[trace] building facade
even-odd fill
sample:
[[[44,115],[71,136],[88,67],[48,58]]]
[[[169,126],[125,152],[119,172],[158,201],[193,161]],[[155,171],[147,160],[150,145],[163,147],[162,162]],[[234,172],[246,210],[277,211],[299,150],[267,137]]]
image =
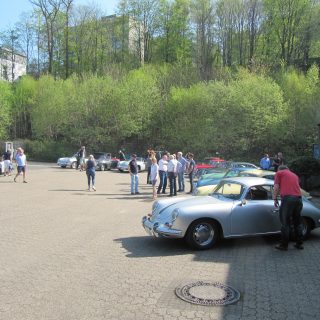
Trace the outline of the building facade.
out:
[[[15,52],[10,49],[2,47],[0,47],[0,79],[7,81],[13,82],[20,78],[22,76],[26,74],[27,64],[27,57],[19,53]]]

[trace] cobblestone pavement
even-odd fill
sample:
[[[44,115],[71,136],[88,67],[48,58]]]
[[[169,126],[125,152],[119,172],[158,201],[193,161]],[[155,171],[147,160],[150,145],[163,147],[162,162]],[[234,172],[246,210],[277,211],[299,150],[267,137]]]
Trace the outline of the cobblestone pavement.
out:
[[[291,246],[287,252],[279,252],[274,249],[279,237],[265,237],[222,241],[215,249],[202,252],[191,251],[183,242],[163,239],[151,239],[141,227],[141,217],[151,210],[151,187],[145,184],[146,174],[140,174],[141,194],[136,196],[129,195],[129,175],[116,172],[97,172],[97,192],[86,192],[86,178],[83,172],[58,168],[53,165],[30,166],[27,185],[20,180],[15,184],[12,177],[0,177],[0,320],[86,320],[117,319],[126,320],[221,319],[234,320],[239,319],[254,320],[318,319],[320,312],[319,294],[320,274],[320,231],[313,231],[310,240],[305,243],[305,250],[296,250]],[[236,288],[242,294],[237,304],[221,307],[205,307],[193,305],[178,299],[173,292],[180,283],[197,280],[218,281]]]

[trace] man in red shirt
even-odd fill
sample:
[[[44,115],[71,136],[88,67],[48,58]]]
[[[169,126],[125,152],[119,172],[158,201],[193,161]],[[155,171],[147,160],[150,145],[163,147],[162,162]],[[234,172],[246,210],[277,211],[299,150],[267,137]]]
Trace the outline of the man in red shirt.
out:
[[[278,198],[279,193],[281,197],[281,204],[279,212],[280,213],[281,229],[281,243],[275,246],[276,249],[286,251],[288,247],[290,232],[290,228],[291,222],[293,223],[296,239],[295,248],[299,249],[303,249],[302,233],[301,216],[301,211],[303,206],[302,202],[301,193],[298,176],[289,170],[287,166],[283,165],[280,165],[277,172],[275,176],[274,187],[274,194],[273,196],[275,207],[279,207]]]

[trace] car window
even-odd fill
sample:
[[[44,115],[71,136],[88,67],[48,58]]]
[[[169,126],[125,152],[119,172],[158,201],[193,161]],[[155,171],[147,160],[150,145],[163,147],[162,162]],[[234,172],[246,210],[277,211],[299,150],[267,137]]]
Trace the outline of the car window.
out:
[[[236,200],[240,199],[241,195],[243,191],[243,187],[241,184],[235,183],[226,183],[226,182],[218,185],[213,194],[223,195],[223,196],[227,198]]]
[[[272,186],[268,185],[261,185],[257,186],[254,186],[250,188],[248,190],[245,198],[248,200],[260,200],[258,201],[268,200],[272,199]]]

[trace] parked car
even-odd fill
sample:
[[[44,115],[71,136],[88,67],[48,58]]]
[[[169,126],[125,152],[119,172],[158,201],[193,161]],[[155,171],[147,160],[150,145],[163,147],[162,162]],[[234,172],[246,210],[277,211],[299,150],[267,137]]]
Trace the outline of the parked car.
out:
[[[223,164],[227,162],[225,160],[218,157],[208,157],[201,161],[197,161],[196,163],[195,170],[196,171],[200,169],[212,168],[221,167],[222,163]]]
[[[226,162],[225,167],[228,168],[241,168],[256,169],[260,169],[260,167],[259,167],[254,164],[246,162]]]
[[[76,169],[77,165],[77,154],[75,154],[69,157],[63,157],[58,159],[57,161],[57,165],[63,168],[69,168]]]
[[[96,161],[96,170],[104,171],[107,170],[111,170],[112,160],[112,158],[111,153],[99,152],[95,153],[93,155]]]
[[[125,160],[127,161],[122,161],[118,162],[118,166],[117,167],[119,171],[123,172],[128,171],[129,166],[129,162],[132,160]],[[139,172],[142,171],[146,170],[146,163],[145,159],[141,157],[137,157],[137,161],[138,169]]]
[[[210,174],[204,175],[195,183],[194,188],[193,194],[197,196],[209,195],[223,178],[235,177],[240,176],[253,176],[267,178],[273,178],[274,173],[273,172],[257,169],[253,170],[245,167],[239,168],[233,168],[219,174]],[[246,172],[250,172],[250,174],[246,174]]]
[[[216,188],[211,196],[195,197],[173,198],[155,201],[152,207],[152,212],[147,216],[143,217],[142,224],[147,233],[155,237],[182,238],[194,249],[208,249],[214,246],[220,238],[229,238],[276,234],[280,232],[279,208],[275,208],[272,198],[274,184],[273,180],[256,177],[236,177],[222,180]],[[303,208],[302,212],[303,236],[305,240],[312,230],[320,227],[320,209],[303,196]]]

